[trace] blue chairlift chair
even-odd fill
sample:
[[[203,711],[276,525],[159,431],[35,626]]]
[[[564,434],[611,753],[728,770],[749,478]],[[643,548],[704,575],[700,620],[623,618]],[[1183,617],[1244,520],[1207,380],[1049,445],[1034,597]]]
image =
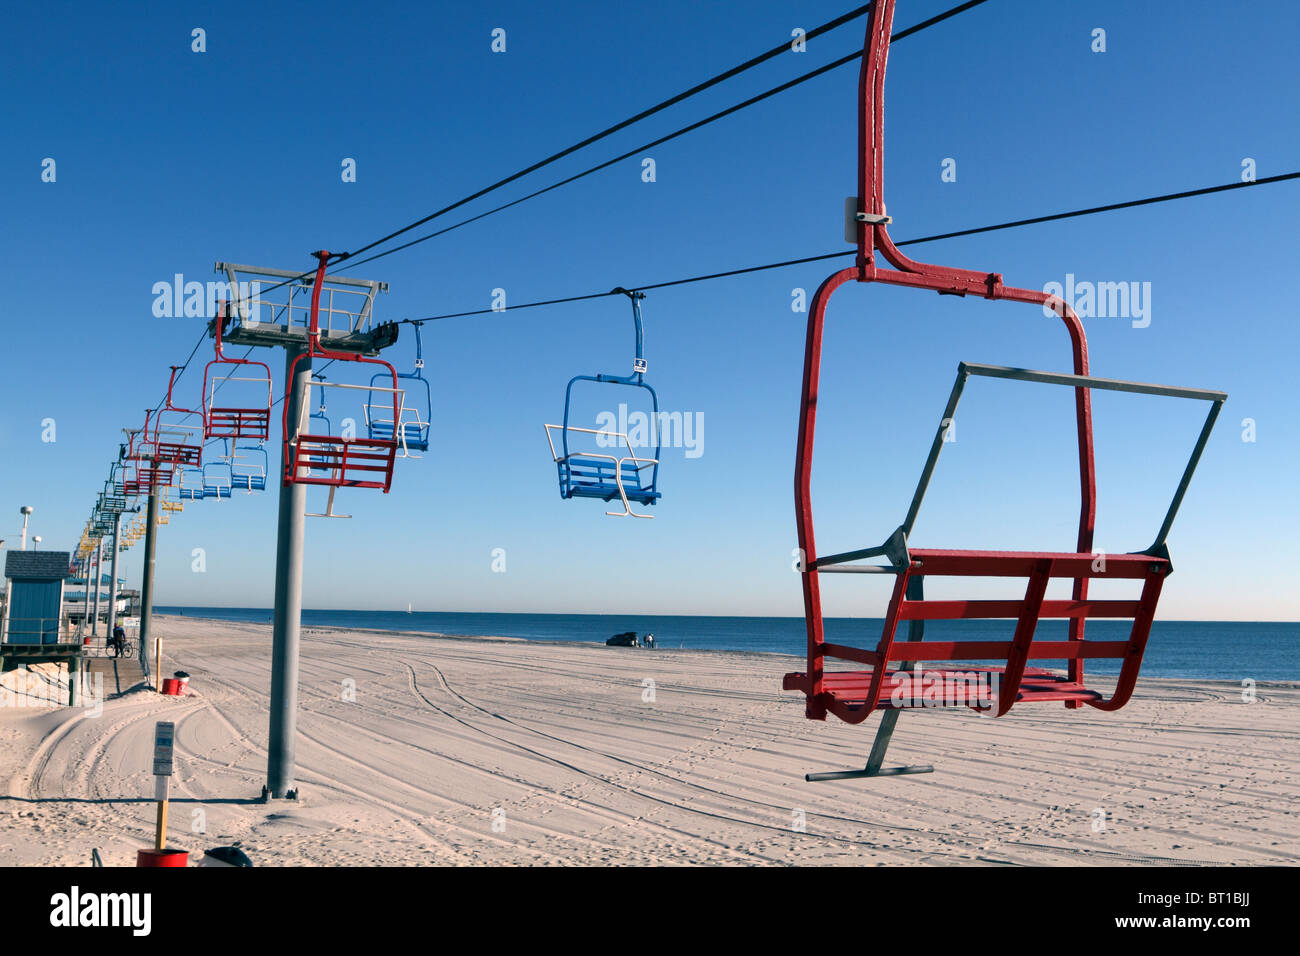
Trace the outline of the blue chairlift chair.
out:
[[[204,498],[231,498],[233,487],[232,467],[229,462],[219,460],[205,464],[202,468],[204,493]]]
[[[202,467],[187,466],[180,468],[177,487],[177,498],[182,501],[194,501],[201,500],[206,497],[204,481],[204,471]]]
[[[400,428],[393,420],[392,398],[387,393],[381,394],[379,402],[374,401],[373,392],[368,396],[365,411],[369,438],[386,441],[396,439],[399,443],[399,457],[421,457],[410,453],[428,451],[431,422],[431,389],[429,381],[423,376],[424,361],[422,356],[421,323],[413,322],[416,340],[416,355],[414,371],[397,373],[398,379],[403,381],[403,397],[399,412]],[[371,378],[372,389],[378,386],[381,380],[391,380],[391,376],[381,372]]]
[[[229,449],[229,460],[231,472],[231,483],[234,488],[248,494],[265,491],[268,462],[268,457],[263,442],[239,444],[236,440]]]
[[[633,374],[625,376],[603,374],[574,376],[567,384],[563,425],[544,424],[553,459],[557,467],[560,494],[563,499],[593,498],[609,502],[619,498],[624,511],[607,511],[606,515],[652,518],[652,515],[632,511],[631,503],[652,507],[661,497],[657,485],[658,469],[661,450],[657,396],[653,388],[643,380],[648,367],[643,354],[643,326],[640,303],[645,293],[618,288],[612,291],[628,295],[632,305],[636,339],[636,350]],[[647,390],[651,401],[650,424],[655,445],[653,456],[637,456],[625,432],[585,428],[569,425],[574,384],[581,381],[628,386]],[[570,433],[593,436],[599,447],[609,443],[612,453],[569,450]],[[552,430],[560,430],[561,448],[557,454]]]

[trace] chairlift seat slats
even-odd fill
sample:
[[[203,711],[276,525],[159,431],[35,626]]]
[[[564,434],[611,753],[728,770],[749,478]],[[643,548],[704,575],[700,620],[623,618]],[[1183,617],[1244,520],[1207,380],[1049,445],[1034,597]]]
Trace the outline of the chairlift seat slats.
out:
[[[200,446],[182,442],[164,441],[160,440],[156,446],[156,460],[180,466],[200,465],[202,457],[202,450]]]
[[[985,712],[995,706],[998,698],[993,692],[994,681],[1004,673],[1000,667],[969,667],[958,670],[927,670],[923,672],[888,670],[879,691],[879,702],[873,707],[867,706],[872,693],[873,671],[835,671],[825,673],[823,679],[827,710],[849,723],[861,722],[875,709],[884,710],[942,706],[965,707]],[[1014,702],[1090,702],[1100,700],[1102,695],[1062,676],[1038,668],[1026,668]],[[809,681],[806,673],[785,674],[782,689],[808,693]]]
[[[396,442],[363,438],[343,438],[338,436],[300,434],[294,448],[290,469],[296,483],[346,487],[388,489],[391,485],[396,449]]]
[[[428,424],[411,421],[403,422],[399,443],[406,448],[417,451],[427,451],[429,447],[428,434]],[[393,441],[395,431],[391,421],[377,421],[373,420],[369,423],[369,437],[383,441]]]
[[[579,454],[572,454],[558,463],[562,493],[565,498],[578,497],[596,498],[608,502],[620,497],[619,477],[621,477],[621,490],[629,500],[645,505],[653,505],[662,495],[651,487],[642,487],[641,480],[642,468],[632,461],[590,457]]]
[[[266,440],[269,436],[270,409],[212,407],[207,410],[205,437],[209,439],[219,438],[230,439],[246,438]]]
[[[870,671],[825,672],[818,669],[786,675],[784,689],[803,689],[815,709],[856,724],[876,709],[947,706],[993,708],[1000,717],[1017,703],[1032,701],[1077,701],[1109,711],[1125,705],[1135,685],[1163,581],[1172,568],[1166,555],[1149,553],[1106,555],[1103,563],[1095,553],[1003,552],[906,548],[891,555],[896,581],[879,642],[874,651],[821,640],[814,660],[840,659],[870,666]],[[1026,594],[1021,600],[924,600],[919,579],[939,576],[1026,578]],[[901,621],[987,619],[1004,618],[1015,628],[1011,640],[925,640],[918,633],[901,642],[895,638]],[[1121,674],[1114,694],[1107,700],[1075,678],[1028,670],[1028,660],[1082,661],[1086,659],[1121,659]],[[1142,581],[1141,596],[1136,600],[1045,600],[1046,587],[1052,578]],[[1134,622],[1126,640],[1035,639],[1038,622],[1050,619],[1078,621],[1088,618],[1130,619]],[[944,686],[982,675],[994,677],[996,685],[981,681],[979,694],[914,695],[912,668],[922,662],[1002,661],[1006,666],[924,669],[924,678]],[[826,572],[853,565],[815,563],[808,573]],[[820,687],[808,678],[810,673],[820,676]],[[889,665],[903,665],[903,670],[889,670]]]

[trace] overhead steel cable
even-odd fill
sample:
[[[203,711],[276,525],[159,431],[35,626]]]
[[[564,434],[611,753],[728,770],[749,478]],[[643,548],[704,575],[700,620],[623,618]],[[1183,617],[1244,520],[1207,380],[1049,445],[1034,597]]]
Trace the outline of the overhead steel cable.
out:
[[[1300,171],[1248,181],[1237,182],[1161,195],[1043,216],[1011,221],[998,224],[919,238],[895,244],[902,245],[929,242],[1066,219],[1129,208],[1200,196],[1248,187],[1300,179]]]
[[[329,258],[339,264],[387,242],[612,135],[768,61],[789,50],[791,44],[787,40],[777,46],[580,141],[529,166],[353,251],[334,254]],[[669,141],[860,58],[863,52],[856,51],[827,65],[625,154],[525,196],[389,250],[349,264],[335,271],[363,264],[439,236],[568,184],[624,160],[637,153]],[[891,41],[896,42],[988,1],[968,0],[963,3],[893,35]],[[872,5],[865,4],[806,32],[805,39],[811,39],[829,32],[866,14]],[[259,291],[269,292],[313,276],[316,270],[310,269],[286,279]]]
[[[352,262],[353,258],[566,157],[779,56],[791,48],[788,40],[698,84],[588,137],[523,169],[355,250],[331,255],[332,260],[349,263],[335,272],[367,263],[447,233],[579,180],[646,150],[663,144],[861,58],[863,52],[857,51],[644,145],[539,190],[386,251]],[[904,39],[983,3],[988,0],[969,0],[937,15],[894,34],[891,43]],[[805,40],[821,36],[868,13],[872,4],[865,4],[804,33]],[[308,270],[258,291],[266,293],[313,276],[316,270]],[[203,340],[199,341],[177,377],[182,375]],[[154,413],[165,403],[165,398],[155,406]]]
[[[1125,201],[926,236],[896,242],[897,247],[908,246],[1069,219],[1257,186],[1300,179],[1300,170],[1250,181],[1236,182]],[[853,249],[804,257],[638,286],[637,291],[647,291],[829,260],[857,254]],[[429,316],[418,319],[403,319],[403,323],[417,324],[444,319],[475,316],[522,309],[574,303],[602,298],[621,293],[610,291],[547,299],[512,306],[506,310],[485,309]],[[203,339],[201,336],[180,374],[187,368]],[[282,398],[273,402],[272,407],[280,403]]]
[[[330,259],[341,262],[368,251],[437,218],[455,210],[631,126],[779,56],[790,49],[790,40],[774,47],[667,99],[587,137],[582,140],[382,237],[351,251],[333,254]],[[868,13],[871,7],[869,2],[804,33],[804,39],[811,39],[829,32]],[[903,32],[900,36],[908,34],[986,0],[972,0],[957,8]],[[261,291],[272,291],[315,274],[313,268]],[[485,215],[501,210],[495,209]],[[512,203],[500,208],[509,208]]]
[[[351,252],[350,256],[360,255],[432,220],[448,213],[633,125],[760,65],[790,50],[792,44],[787,40],[772,48],[630,117],[606,128],[529,166]],[[811,39],[831,31],[868,13],[872,5],[868,3],[858,7],[805,33],[805,38]]]
[[[901,247],[1098,214],[1106,212],[1201,196],[1233,190],[1300,179],[1300,171],[1252,180],[1195,189],[1023,219],[898,241],[894,244]],[[647,291],[856,255],[856,250],[850,249],[824,254],[804,257],[633,287],[637,291]],[[414,324],[445,319],[476,316],[597,299],[619,294],[620,290],[548,299],[511,306],[504,310],[484,309],[428,316],[422,318],[403,320]]]
[[[1069,219],[1258,186],[1300,179],[1300,170],[1257,179],[1188,190],[1011,221],[903,240],[895,243],[898,247],[914,245]],[[834,259],[856,254],[855,250],[845,250],[825,254],[810,256],[639,286],[638,291],[652,290]],[[618,293],[611,291],[547,299],[509,307],[508,311],[572,303],[607,297]],[[452,318],[469,317],[497,313],[504,310],[483,309],[401,320],[413,324]],[[177,376],[183,375],[206,336],[204,331]],[[154,408],[155,413],[165,402],[165,398]],[[280,403],[280,399],[273,402],[272,407]]]
[[[397,246],[356,261],[351,258],[463,205],[473,198],[477,198],[579,148],[575,147],[538,164],[466,199],[453,204],[382,239],[343,255],[349,262],[335,271],[340,272],[384,257],[445,234],[581,179],[694,131],[862,58],[862,50],[851,53],[702,119],[526,195]],[[970,0],[893,35],[891,43],[915,34],[983,3],[988,0]],[[763,55],[764,59],[788,48],[787,44]],[[666,102],[642,115],[650,115],[671,103]],[[599,134],[580,145],[588,145],[607,134]],[[623,128],[634,120],[630,120],[606,132]],[[866,8],[845,17],[861,15]],[[750,64],[762,61],[758,58]]]

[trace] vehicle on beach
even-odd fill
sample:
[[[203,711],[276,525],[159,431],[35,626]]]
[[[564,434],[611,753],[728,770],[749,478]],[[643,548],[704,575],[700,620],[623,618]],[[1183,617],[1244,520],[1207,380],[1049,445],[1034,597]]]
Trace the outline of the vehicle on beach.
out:
[[[644,647],[654,649],[658,646],[652,633],[647,633],[643,639],[639,638],[636,631],[615,634],[606,640],[606,646]]]

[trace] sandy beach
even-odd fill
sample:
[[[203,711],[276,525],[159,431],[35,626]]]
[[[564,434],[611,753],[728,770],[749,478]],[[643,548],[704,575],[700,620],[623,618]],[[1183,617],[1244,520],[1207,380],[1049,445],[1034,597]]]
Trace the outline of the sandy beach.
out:
[[[806,784],[805,771],[861,767],[876,727],[805,721],[800,695],[780,691],[781,675],[801,664],[779,655],[615,647],[304,628],[298,750],[299,802],[257,803],[265,775],[271,627],[161,616],[155,625],[164,642],[164,674],[181,668],[193,675],[189,697],[169,699],[141,689],[103,703],[102,710],[8,706],[0,710],[0,778],[6,787],[0,824],[0,864],[88,865],[96,847],[108,866],[128,866],[154,832],[150,752],[157,719],[177,724],[177,770],[172,789],[171,844],[193,850],[239,841],[257,865],[907,864],[932,865],[1294,864],[1300,849],[1300,818],[1293,812],[1300,789],[1300,684],[1261,684],[1252,703],[1230,682],[1146,679],[1129,707],[1112,714],[1040,704],[992,721],[962,711],[904,714],[888,763],[933,763],[933,775]]]

